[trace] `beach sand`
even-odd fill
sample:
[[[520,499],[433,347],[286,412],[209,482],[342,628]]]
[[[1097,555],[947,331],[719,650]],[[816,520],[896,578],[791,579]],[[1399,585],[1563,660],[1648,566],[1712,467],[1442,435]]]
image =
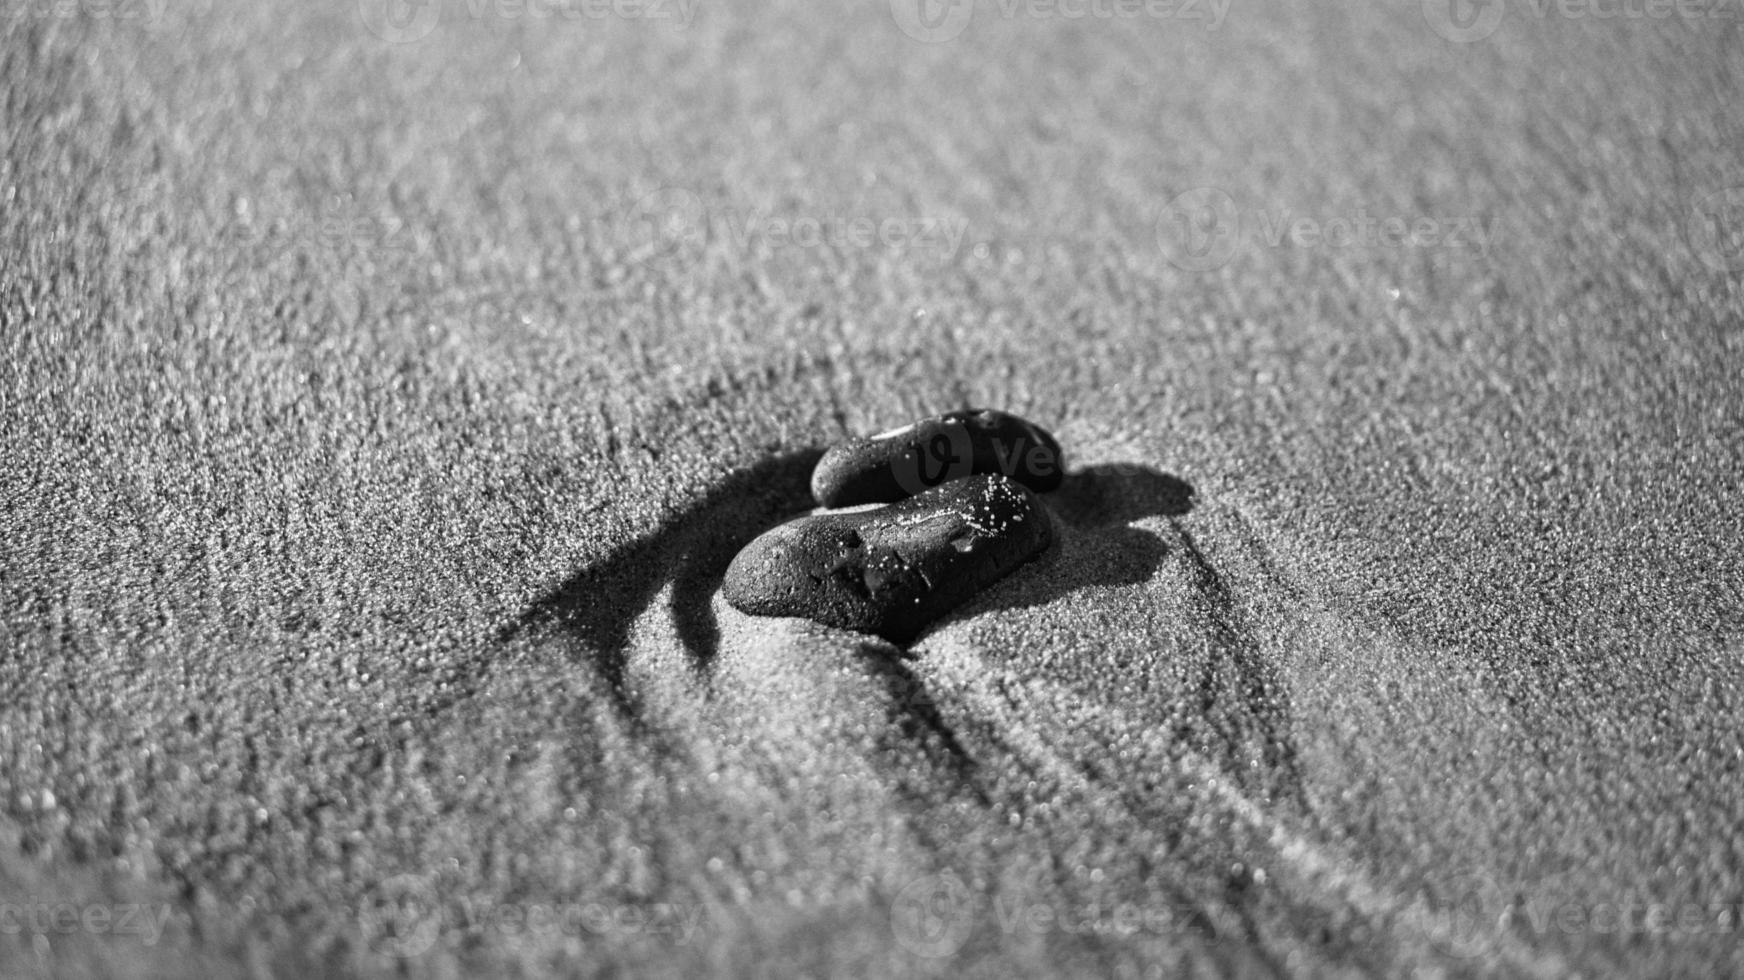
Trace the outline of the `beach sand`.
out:
[[[902,4],[671,4],[595,18],[503,5],[440,4],[400,23],[365,4],[144,6],[139,17],[26,6],[0,25],[0,364],[0,599],[0,976],[1095,975],[1721,975],[1744,970],[1744,609],[1735,496],[1744,468],[1744,260],[1723,224],[1744,180],[1744,49],[1735,19],[1587,17],[1513,4],[1488,36],[1451,42],[1432,5],[1236,5],[1103,19],[981,4],[955,37],[916,41]],[[1048,501],[1060,542],[904,647],[795,620],[744,617],[718,597],[720,573],[745,540],[804,509],[811,463],[831,441],[970,405],[1016,411],[1059,436],[1072,476]]]

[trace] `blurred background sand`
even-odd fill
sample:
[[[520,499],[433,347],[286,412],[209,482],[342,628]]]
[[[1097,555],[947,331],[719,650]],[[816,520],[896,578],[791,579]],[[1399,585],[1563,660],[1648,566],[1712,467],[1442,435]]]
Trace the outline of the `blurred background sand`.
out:
[[[954,976],[1737,973],[1744,897],[1739,479],[1744,351],[1744,46],[1735,5],[1588,6],[1263,3],[1118,7],[795,3],[584,6],[7,2],[1,9],[0,450],[0,975],[950,974]],[[711,594],[732,545],[793,506],[791,454],[965,404],[1005,407],[1051,427],[1083,474],[1056,498],[1063,544],[902,652],[799,622],[741,618]],[[161,911],[162,933],[89,923],[87,909]]]

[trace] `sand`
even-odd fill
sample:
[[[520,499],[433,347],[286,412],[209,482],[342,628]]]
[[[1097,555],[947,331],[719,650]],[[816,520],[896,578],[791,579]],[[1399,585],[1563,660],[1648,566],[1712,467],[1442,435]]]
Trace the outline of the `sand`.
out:
[[[0,23],[0,488],[0,976],[1101,975],[1720,975],[1743,970],[1744,591],[1739,576],[1744,264],[1724,222],[1744,177],[1744,67],[1736,19],[1612,18],[1520,3],[1473,41],[1420,5],[1262,4],[1104,19],[983,3],[949,40],[890,4],[679,4],[598,18],[454,1],[393,27],[373,4],[10,8]],[[740,616],[716,592],[736,546],[799,508],[815,454],[834,440],[968,405],[1005,408],[1050,427],[1069,453],[1059,545],[904,648],[798,621]]]

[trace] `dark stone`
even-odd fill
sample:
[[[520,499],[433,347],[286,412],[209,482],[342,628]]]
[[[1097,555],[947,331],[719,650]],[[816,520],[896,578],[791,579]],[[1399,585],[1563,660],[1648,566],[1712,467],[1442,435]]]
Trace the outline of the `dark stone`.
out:
[[[829,508],[898,501],[938,485],[974,474],[1001,473],[1041,493],[1057,489],[1064,480],[1063,455],[1053,435],[1021,418],[994,410],[969,410],[925,418],[901,428],[870,437],[854,437],[827,450],[812,475],[812,493],[819,504]]]
[[[735,557],[725,576],[723,595],[738,610],[757,615],[800,617],[901,642],[911,639],[925,626],[1047,548],[1053,539],[1052,521],[1040,500],[1018,483],[998,475],[977,475],[946,484],[889,506],[869,510],[802,517],[767,532],[750,543]]]

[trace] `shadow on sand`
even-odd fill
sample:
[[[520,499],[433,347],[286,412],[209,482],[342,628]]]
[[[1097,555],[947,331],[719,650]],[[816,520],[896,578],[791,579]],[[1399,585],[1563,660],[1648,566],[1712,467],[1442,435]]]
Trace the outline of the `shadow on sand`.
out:
[[[1063,487],[1046,498],[1055,512],[1069,524],[1079,527],[1104,527],[1129,523],[1151,516],[1175,517],[1187,514],[1193,507],[1194,488],[1183,479],[1139,464],[1117,463],[1091,465],[1071,473]]]
[[[758,534],[810,508],[809,476],[823,451],[811,449],[782,454],[728,475],[692,504],[666,518],[655,531],[627,543],[576,572],[535,602],[503,634],[503,638],[553,627],[574,636],[591,651],[621,713],[637,714],[624,684],[631,627],[669,582],[676,631],[698,671],[708,672],[721,640],[711,601],[733,556]],[[1147,516],[1185,514],[1191,507],[1192,487],[1178,478],[1135,464],[1109,464],[1086,467],[1069,475],[1063,487],[1045,498],[1061,520],[1076,528],[1110,537],[1114,546],[1104,550],[1112,557],[1090,577],[1025,590],[1016,604],[1030,605],[1087,585],[1138,581],[1152,574],[1168,550],[1153,533],[1124,525]]]
[[[1044,498],[1074,544],[1054,546],[1032,566],[991,587],[991,602],[967,604],[962,613],[971,614],[1043,604],[1081,588],[1147,581],[1177,547],[1191,578],[1195,615],[1209,642],[1199,673],[1196,707],[1177,734],[1184,744],[1197,745],[1238,773],[1255,754],[1264,764],[1263,795],[1292,797],[1305,808],[1283,681],[1261,655],[1259,643],[1224,578],[1179,518],[1193,510],[1194,489],[1180,478],[1135,464],[1098,464],[1070,473],[1063,487]],[[620,715],[634,724],[641,712],[624,680],[632,626],[669,583],[675,628],[697,671],[709,672],[721,640],[712,601],[732,557],[756,535],[813,507],[808,481],[821,450],[785,453],[728,475],[695,502],[666,518],[655,531],[625,544],[575,573],[530,606],[502,636],[554,628],[575,638],[595,661]],[[861,648],[896,695],[917,688],[905,648],[867,636]],[[904,724],[933,735],[961,766],[973,765],[937,712],[909,709]],[[1172,541],[1132,523],[1150,517],[1168,518]]]
[[[655,531],[620,546],[601,559],[577,571],[533,604],[504,632],[505,636],[552,627],[569,632],[596,653],[598,667],[621,711],[634,715],[624,683],[630,628],[668,582],[672,584],[672,606],[677,632],[700,669],[707,670],[720,640],[710,601],[732,557],[755,536],[812,506],[809,488],[810,475],[823,450],[809,449],[782,454],[729,474],[690,505],[666,518]]]
[[[1178,517],[1192,510],[1194,490],[1181,478],[1136,464],[1095,464],[1070,473],[1062,488],[1044,497],[1057,523],[1056,544],[1036,561],[990,589],[991,599],[967,603],[963,612],[975,615],[991,610],[1025,608],[1045,604],[1075,591],[1095,586],[1130,585],[1149,580],[1168,556],[1171,549],[1157,533],[1131,524],[1148,517]],[[943,618],[930,629],[956,619],[954,615]]]

